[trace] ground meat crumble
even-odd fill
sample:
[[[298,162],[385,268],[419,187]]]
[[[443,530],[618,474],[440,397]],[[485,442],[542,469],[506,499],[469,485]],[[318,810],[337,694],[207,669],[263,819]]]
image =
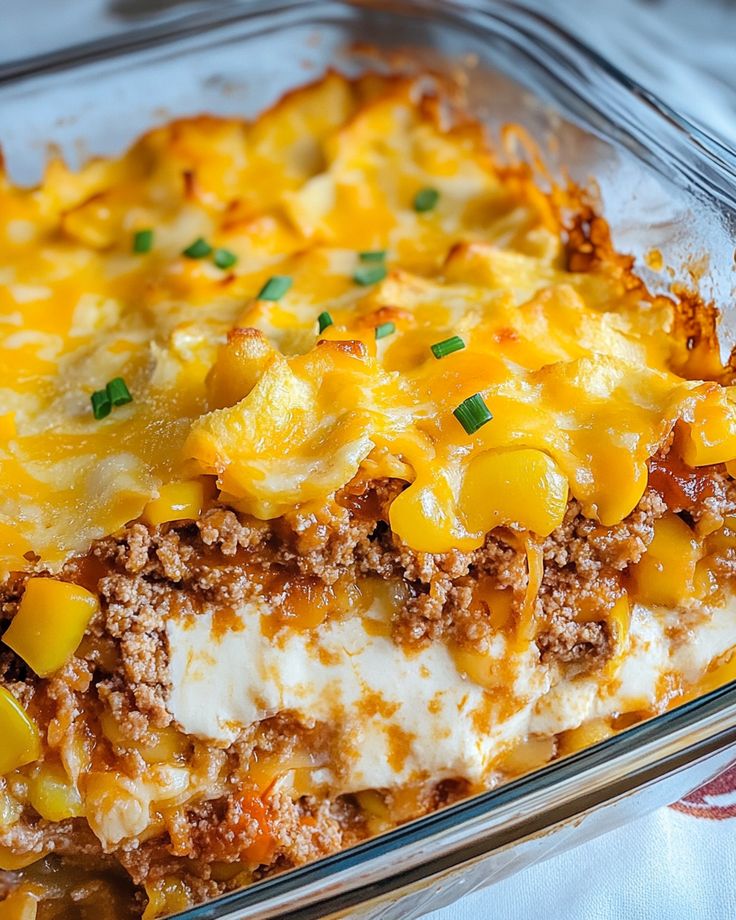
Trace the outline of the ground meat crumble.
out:
[[[392,533],[387,523],[390,504],[406,484],[396,480],[350,484],[322,514],[296,514],[268,523],[247,518],[215,503],[195,522],[176,522],[153,528],[138,521],[96,543],[87,559],[70,563],[60,577],[83,582],[101,595],[101,610],[90,626],[91,642],[53,679],[42,682],[8,649],[0,649],[0,679],[25,705],[39,693],[52,713],[51,729],[58,737],[71,730],[84,699],[108,711],[126,739],[138,740],[172,722],[165,705],[168,689],[165,620],[172,613],[193,615],[268,594],[268,577],[254,577],[254,559],[261,575],[308,579],[327,586],[369,575],[397,581],[403,599],[393,622],[393,640],[410,647],[443,640],[483,650],[494,633],[487,605],[475,601],[475,588],[484,578],[511,592],[516,610],[524,603],[528,586],[527,550],[519,534],[501,528],[491,532],[477,551],[436,554],[414,552]],[[655,521],[669,509],[677,512],[693,526],[709,526],[736,511],[736,496],[732,481],[718,468],[710,469],[696,501],[688,500],[687,488],[675,494],[659,472],[633,512],[617,526],[604,527],[583,515],[579,503],[571,499],[562,525],[535,545],[545,563],[534,605],[540,660],[578,671],[600,664],[612,651],[606,613],[622,593],[627,567],[639,561],[652,539]],[[200,900],[240,883],[237,876],[213,878],[211,860],[234,861],[253,840],[257,829],[240,816],[237,796],[227,793],[171,814],[166,829],[168,844],[158,838],[114,853],[136,883],[164,877],[185,861],[187,885]],[[358,840],[367,833],[363,817],[349,795],[328,801],[275,795],[268,800],[276,848],[260,874],[297,865]],[[306,725],[283,713],[247,730],[227,751],[209,750],[213,777],[224,769],[234,791],[243,785],[252,756],[288,755],[298,736],[326,731],[325,726]],[[84,821],[46,822],[31,811],[0,837],[0,846],[81,856],[105,866],[111,861]],[[0,621],[13,618],[29,574],[18,574],[7,582],[0,604]],[[465,794],[458,784],[445,782],[433,791],[436,806]],[[118,750],[129,773],[143,775],[147,766],[138,754]],[[736,568],[736,561],[724,550],[723,572]],[[582,604],[588,615],[577,618]],[[330,746],[326,734],[318,743]]]

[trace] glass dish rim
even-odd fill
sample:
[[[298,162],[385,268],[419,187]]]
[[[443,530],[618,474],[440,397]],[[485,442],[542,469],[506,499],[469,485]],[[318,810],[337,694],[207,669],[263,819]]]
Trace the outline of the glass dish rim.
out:
[[[176,914],[178,920],[217,920],[247,911],[248,918],[288,915],[295,920],[315,918],[359,904],[366,892],[372,897],[390,894],[413,882],[470,861],[512,842],[525,839],[643,786],[736,742],[736,685],[735,681],[531,774],[428,815],[358,845]],[[274,17],[303,8],[305,23],[318,18],[322,10],[348,8],[423,14],[489,30],[502,28],[505,39],[532,42],[524,50],[543,66],[556,62],[555,80],[580,103],[577,111],[597,113],[609,126],[603,137],[629,148],[656,170],[681,177],[725,207],[736,209],[736,154],[727,145],[678,113],[543,14],[506,0],[405,0],[397,4],[367,0],[233,0],[205,10],[188,12],[169,20],[97,40],[0,64],[0,90],[38,77],[177,43],[260,17]],[[540,810],[504,820],[502,811],[538,802]],[[431,857],[421,850],[455,832],[452,849],[434,847]],[[566,786],[582,783],[583,788],[563,794]],[[556,791],[562,798],[558,801],[544,800]],[[388,862],[402,852],[403,862]],[[496,816],[498,827],[486,823]]]

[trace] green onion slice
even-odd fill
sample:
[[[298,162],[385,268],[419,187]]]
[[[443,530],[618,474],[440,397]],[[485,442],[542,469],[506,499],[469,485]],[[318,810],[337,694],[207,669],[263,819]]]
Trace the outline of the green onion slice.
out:
[[[477,393],[465,399],[453,412],[453,414],[463,427],[467,434],[473,434],[493,418],[492,414],[485,403],[481,394]]]
[[[292,278],[289,276],[281,276],[277,275],[270,278],[264,285],[258,295],[258,300],[277,301],[287,293],[292,284]]]
[[[229,250],[224,248],[219,248],[214,251],[213,262],[219,268],[224,270],[232,267],[239,260],[236,254]]]
[[[386,322],[378,325],[375,329],[375,337],[377,340],[392,334],[396,331],[396,325],[392,322]]]
[[[212,252],[212,247],[206,240],[200,237],[189,246],[183,250],[183,255],[188,258],[193,259],[201,259],[209,256]]]
[[[455,335],[446,339],[436,343],[430,346],[432,353],[436,359],[440,359],[465,348],[465,343],[461,337]]]
[[[426,187],[417,192],[413,201],[413,207],[415,211],[420,213],[432,210],[436,205],[439,199],[439,192],[435,189],[430,187]]]
[[[94,418],[98,420],[105,418],[110,413],[112,406],[111,400],[106,389],[93,392],[90,396]]]
[[[134,235],[133,240],[133,252],[136,253],[141,254],[149,252],[152,248],[154,239],[154,230],[149,228],[137,231]]]
[[[360,261],[369,263],[374,262],[383,262],[386,257],[386,250],[373,250],[371,251],[363,251],[358,254]]]
[[[378,263],[360,266],[353,275],[354,282],[360,285],[365,286],[371,285],[379,282],[385,278],[387,274],[387,270],[384,264]]]
[[[132,402],[133,398],[123,378],[117,377],[108,382],[106,389],[110,401],[113,406],[120,406]]]
[[[322,333],[327,328],[333,324],[333,320],[330,314],[326,311],[319,314],[318,318],[319,332]]]

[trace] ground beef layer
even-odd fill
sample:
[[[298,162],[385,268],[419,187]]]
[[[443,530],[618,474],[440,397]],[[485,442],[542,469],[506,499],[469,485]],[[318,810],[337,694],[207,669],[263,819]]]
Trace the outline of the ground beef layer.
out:
[[[495,630],[487,607],[476,601],[475,588],[484,578],[512,592],[517,610],[523,606],[528,584],[527,547],[520,535],[508,530],[494,530],[477,551],[436,555],[414,552],[400,542],[388,527],[388,506],[405,485],[397,480],[352,483],[323,514],[297,515],[268,523],[248,519],[214,502],[196,522],[177,522],[154,528],[138,522],[95,544],[88,556],[70,563],[62,575],[98,591],[103,605],[76,657],[54,677],[42,682],[8,649],[0,650],[0,679],[24,704],[39,696],[50,713],[50,739],[73,731],[76,717],[91,708],[111,714],[122,737],[132,742],[169,725],[165,621],[168,614],[228,607],[265,593],[274,604],[295,585],[332,589],[365,576],[396,580],[404,587],[392,629],[395,642],[410,646],[445,640],[482,651]],[[17,824],[0,834],[0,846],[80,860],[101,870],[121,864],[136,885],[177,873],[198,901],[268,873],[298,865],[358,841],[375,830],[351,795],[332,799],[271,795],[267,806],[274,839],[256,872],[223,871],[221,865],[237,863],[259,840],[258,822],[242,808],[242,796],[226,790],[215,798],[176,812],[158,837],[106,855],[83,819],[47,822],[29,808]],[[663,458],[653,461],[650,485],[636,509],[622,523],[608,529],[583,516],[576,501],[570,501],[563,525],[537,545],[545,566],[534,606],[540,657],[576,672],[598,666],[610,654],[612,642],[606,614],[626,586],[627,569],[641,558],[652,538],[654,522],[668,510],[677,512],[694,527],[710,527],[736,511],[736,491],[723,470],[715,467],[697,472],[697,486],[680,480]],[[286,757],[301,742],[330,746],[323,726],[299,722],[285,712],[250,728],[227,751],[199,744],[191,754],[211,776],[227,775],[233,791],[247,784],[249,764],[265,757]],[[411,818],[469,792],[459,781],[431,789],[404,814]],[[125,742],[112,746],[112,754],[128,776],[145,776],[147,762]],[[29,573],[15,575],[4,588],[0,618],[12,619]],[[736,563],[725,550],[720,564],[727,577]],[[10,875],[2,875],[0,889],[14,883]],[[583,603],[588,613],[582,622],[577,615]]]

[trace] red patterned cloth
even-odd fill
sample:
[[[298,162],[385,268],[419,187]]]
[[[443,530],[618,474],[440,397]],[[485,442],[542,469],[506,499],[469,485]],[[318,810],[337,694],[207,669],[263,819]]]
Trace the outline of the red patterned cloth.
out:
[[[687,795],[680,801],[670,807],[691,817],[715,820],[722,820],[736,817],[736,762],[715,778]]]

